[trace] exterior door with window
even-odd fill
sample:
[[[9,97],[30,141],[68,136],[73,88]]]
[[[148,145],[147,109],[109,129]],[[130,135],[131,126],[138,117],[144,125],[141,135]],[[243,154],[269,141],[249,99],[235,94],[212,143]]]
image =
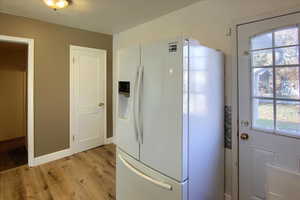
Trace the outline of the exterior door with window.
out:
[[[242,25],[238,26],[238,59],[239,93],[239,184],[239,196],[240,200],[268,200],[275,199],[288,200],[285,192],[278,183],[272,183],[273,180],[268,179],[268,174],[274,165],[282,177],[286,177],[291,174],[300,172],[300,120],[299,65],[299,35],[300,13],[273,18]],[[285,178],[283,178],[281,184],[291,188],[295,187],[295,182],[290,181],[285,183]],[[269,192],[271,184],[277,184],[278,188]],[[288,197],[293,199],[297,199],[300,197]]]

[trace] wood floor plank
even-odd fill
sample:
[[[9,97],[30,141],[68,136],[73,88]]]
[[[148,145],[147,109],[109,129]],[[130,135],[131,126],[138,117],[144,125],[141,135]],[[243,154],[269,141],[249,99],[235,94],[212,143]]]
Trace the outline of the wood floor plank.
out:
[[[81,152],[80,154],[73,156],[76,157],[72,161],[74,162],[75,170],[78,173],[82,175],[78,177],[81,184],[87,191],[88,189],[90,194],[92,198],[93,199],[105,200],[107,199],[103,191],[103,186],[99,180],[99,175],[95,169],[91,167],[91,165],[83,158],[87,155],[85,154],[84,156]]]
[[[18,168],[20,169],[20,175],[22,183],[24,187],[25,198],[29,200],[46,199],[46,200],[51,199],[52,199],[51,195],[48,189],[48,185],[46,183],[44,179],[41,175],[40,167],[32,168],[27,167]]]
[[[115,145],[106,145],[88,151],[79,153],[72,156],[32,168],[25,166],[6,171],[0,172],[0,200],[82,200],[115,200]]]
[[[109,165],[104,166],[102,162],[106,163],[104,158],[102,157],[94,157],[93,153],[89,152],[86,153],[89,155],[85,156],[81,155],[87,165],[89,165],[91,169],[90,175],[94,177],[94,181],[97,181],[96,185],[101,185],[101,188],[99,188],[103,194],[102,196],[106,197],[104,198],[110,200],[114,199],[115,195],[114,184],[115,186],[115,178],[110,169],[107,169],[112,167]]]
[[[9,173],[7,173],[3,174],[2,178],[3,178],[4,187],[2,193],[3,191],[3,198],[5,199],[9,199],[20,200],[25,199],[23,187],[21,183],[19,169],[12,171]]]

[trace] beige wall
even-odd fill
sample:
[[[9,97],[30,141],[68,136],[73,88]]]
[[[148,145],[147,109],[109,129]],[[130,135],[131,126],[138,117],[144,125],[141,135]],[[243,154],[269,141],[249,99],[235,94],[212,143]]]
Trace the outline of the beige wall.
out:
[[[201,43],[210,47],[222,50],[226,56],[225,79],[225,98],[226,104],[231,104],[232,97],[231,84],[231,77],[232,71],[231,60],[233,59],[231,53],[231,37],[226,36],[226,32],[230,26],[235,20],[243,18],[251,17],[287,8],[291,8],[300,3],[299,0],[204,0],[192,5],[133,28],[115,35],[114,36],[114,50],[138,44],[139,43],[147,43],[152,41],[175,37],[182,35],[187,35],[199,40]],[[231,151],[226,149],[226,193],[231,194]]]
[[[1,109],[0,116],[1,125],[0,128],[0,141],[4,141],[26,136],[26,76],[27,58],[27,54],[26,50],[8,50],[8,51],[1,47],[0,52],[0,111]]]
[[[35,42],[34,52],[35,78],[34,82],[35,86],[34,91],[35,111],[34,115],[35,121],[35,135],[34,139],[35,149],[35,156],[39,156],[69,148],[69,45],[75,45],[101,49],[106,49],[108,53],[107,66],[107,83],[108,133],[110,137],[112,130],[112,55],[112,36],[104,34],[85,31],[77,29],[62,26],[10,15],[0,14],[0,35],[6,35],[20,37],[33,38]]]

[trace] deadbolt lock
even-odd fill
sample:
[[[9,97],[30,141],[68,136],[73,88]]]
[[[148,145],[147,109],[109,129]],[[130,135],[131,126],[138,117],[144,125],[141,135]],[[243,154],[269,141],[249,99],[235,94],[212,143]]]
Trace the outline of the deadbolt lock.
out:
[[[248,140],[249,139],[249,135],[246,133],[242,133],[240,136],[241,139],[244,140]]]
[[[249,125],[249,121],[243,120],[242,119],[241,124],[243,127],[248,127]]]

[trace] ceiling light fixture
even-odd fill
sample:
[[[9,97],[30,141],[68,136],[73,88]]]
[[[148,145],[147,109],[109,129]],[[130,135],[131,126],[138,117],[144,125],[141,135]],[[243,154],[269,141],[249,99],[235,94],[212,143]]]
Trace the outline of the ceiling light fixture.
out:
[[[70,4],[70,0],[44,0],[45,4],[49,7],[55,10],[61,9],[66,7]]]

